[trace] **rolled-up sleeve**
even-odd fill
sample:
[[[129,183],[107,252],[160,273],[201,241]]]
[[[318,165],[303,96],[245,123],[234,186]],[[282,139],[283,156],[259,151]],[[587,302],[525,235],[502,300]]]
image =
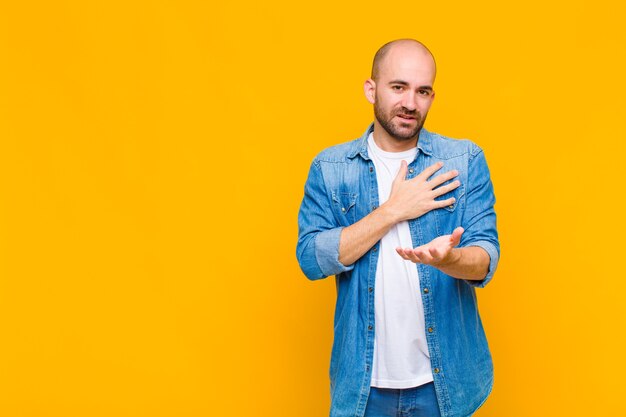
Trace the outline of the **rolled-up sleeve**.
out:
[[[343,227],[339,225],[333,214],[330,199],[325,186],[322,170],[318,161],[314,160],[310,168],[304,191],[304,195],[298,215],[298,240],[296,250],[296,254],[300,267],[305,275],[312,280],[323,278],[353,269],[354,265],[345,266],[339,260],[339,245],[341,233]]]
[[[465,280],[469,285],[479,288],[485,287],[492,279],[498,264],[500,255],[500,248],[496,223],[496,214],[494,209],[495,197],[489,171],[483,151],[478,146],[474,145],[469,162],[468,173],[468,191],[466,197],[466,208],[462,226],[465,230],[461,238],[460,247],[476,246],[484,249],[490,257],[489,268],[485,277],[481,280]]]

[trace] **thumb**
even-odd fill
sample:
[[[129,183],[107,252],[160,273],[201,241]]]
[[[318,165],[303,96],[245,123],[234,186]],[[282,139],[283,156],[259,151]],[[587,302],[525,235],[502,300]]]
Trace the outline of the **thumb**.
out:
[[[404,159],[403,161],[402,159],[400,168],[394,180],[394,182],[399,182],[405,179],[406,178],[407,170],[407,163]]]
[[[458,227],[456,228],[455,228],[451,236],[451,239],[452,247],[456,247],[460,242],[462,234],[463,234],[464,230],[462,227]]]

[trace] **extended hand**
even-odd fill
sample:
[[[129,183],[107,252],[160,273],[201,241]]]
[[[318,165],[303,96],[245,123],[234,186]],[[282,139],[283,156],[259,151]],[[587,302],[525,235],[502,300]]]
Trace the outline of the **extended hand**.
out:
[[[452,249],[460,243],[461,236],[464,231],[463,227],[457,227],[452,234],[440,236],[434,239],[430,242],[426,244],[413,249],[409,248],[396,248],[397,253],[405,260],[409,260],[415,263],[420,263],[437,267],[448,264],[456,260]]]

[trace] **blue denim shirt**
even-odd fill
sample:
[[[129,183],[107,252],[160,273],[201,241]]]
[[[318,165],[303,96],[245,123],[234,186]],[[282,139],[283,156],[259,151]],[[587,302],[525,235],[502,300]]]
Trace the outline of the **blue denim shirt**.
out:
[[[494,208],[495,198],[487,164],[482,150],[469,140],[454,140],[422,129],[419,136],[417,157],[409,164],[408,178],[412,178],[437,161],[442,161],[444,165],[435,175],[456,169],[461,186],[437,199],[455,198],[455,204],[434,210],[408,222],[414,246],[422,245],[461,226],[465,229],[459,247],[481,246],[490,256],[489,271],[482,281],[456,279],[431,266],[415,263],[419,273],[426,327],[434,330],[423,335],[427,341],[436,392],[442,417],[463,417],[471,415],[485,401],[493,386],[493,366],[490,352],[479,314],[475,288],[485,286],[493,277],[500,253]],[[309,279],[316,280],[335,274],[337,293],[334,321],[334,339],[330,361],[331,417],[363,417],[370,389],[374,344],[374,291],[379,242],[353,264],[344,266],[339,260],[339,242],[342,229],[356,222],[379,206],[376,171],[367,151],[367,139],[373,128],[373,122],[360,139],[325,149],[313,160],[305,186],[304,196],[298,216],[299,234],[296,253],[301,269]]]

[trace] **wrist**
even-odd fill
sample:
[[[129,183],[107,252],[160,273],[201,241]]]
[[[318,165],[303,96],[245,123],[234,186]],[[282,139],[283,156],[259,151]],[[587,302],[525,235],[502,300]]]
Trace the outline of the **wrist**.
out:
[[[378,209],[381,213],[388,221],[390,225],[394,225],[404,220],[398,210],[388,201],[381,205]]]

